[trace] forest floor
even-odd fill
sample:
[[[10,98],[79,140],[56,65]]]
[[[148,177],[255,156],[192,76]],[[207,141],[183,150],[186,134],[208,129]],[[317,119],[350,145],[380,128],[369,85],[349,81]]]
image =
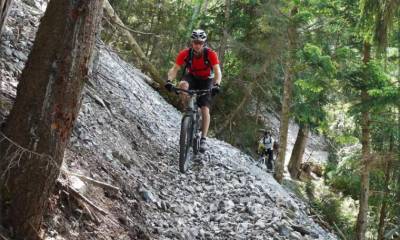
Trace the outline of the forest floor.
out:
[[[137,69],[121,60],[114,52],[98,41],[98,52],[92,77],[86,86],[80,115],[74,128],[69,147],[66,152],[63,168],[47,214],[44,220],[42,235],[44,239],[249,239],[336,239],[335,235],[320,226],[310,217],[311,213],[309,206],[275,181],[272,176],[256,166],[252,158],[226,143],[215,139],[208,139],[209,151],[196,161],[187,174],[180,174],[177,165],[179,131],[181,114],[146,83],[146,76]],[[0,122],[8,114],[16,95],[17,80],[29,55],[42,12],[37,6],[29,6],[20,0],[15,0],[0,45]]]

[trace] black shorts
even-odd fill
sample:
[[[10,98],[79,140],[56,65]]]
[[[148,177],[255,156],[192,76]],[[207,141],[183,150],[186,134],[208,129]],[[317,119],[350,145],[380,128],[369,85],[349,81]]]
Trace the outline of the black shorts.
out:
[[[189,84],[189,89],[192,90],[199,90],[210,89],[212,86],[212,79],[201,79],[197,78],[191,74],[186,74],[183,78],[182,80],[188,82]],[[201,107],[205,106],[210,107],[211,101],[211,94],[209,93],[199,97],[197,103],[199,107]]]

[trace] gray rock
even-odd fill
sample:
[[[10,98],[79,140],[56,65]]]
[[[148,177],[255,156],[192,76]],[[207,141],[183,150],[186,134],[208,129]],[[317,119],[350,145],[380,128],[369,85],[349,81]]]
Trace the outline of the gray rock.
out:
[[[290,233],[289,238],[292,240],[302,240],[303,238],[301,234],[298,232],[294,231]]]
[[[3,47],[2,50],[6,56],[12,56],[12,52],[13,53],[11,49],[8,47]]]
[[[142,196],[144,201],[149,202],[149,203],[156,202],[156,199],[152,192],[151,192],[147,190],[144,189],[140,191],[141,195]]]
[[[109,150],[104,154],[107,160],[110,161],[110,162],[114,160],[113,155],[111,150]]]
[[[224,220],[225,219],[225,215],[223,214],[219,214],[212,216],[210,219],[211,221],[220,222]]]
[[[4,26],[2,34],[2,38],[3,37],[6,39],[12,40],[14,39],[14,35],[13,32],[10,27],[6,26]]]
[[[241,223],[239,223],[237,227],[237,231],[238,233],[242,233],[247,231],[249,227],[249,223],[245,222]]]
[[[193,215],[195,211],[194,212],[193,206],[189,205],[183,205],[182,207],[184,208],[185,212],[189,214],[189,215]]]
[[[15,71],[14,65],[8,62],[6,62],[5,65],[7,70],[11,72]]]
[[[212,203],[211,203],[209,207],[209,210],[212,214],[212,212],[216,212],[218,210],[218,206],[216,204]]]
[[[225,211],[227,211],[234,208],[235,206],[234,202],[232,200],[229,200],[225,201],[221,201],[219,204],[219,209]]]
[[[10,46],[10,41],[8,40],[4,40],[6,41],[0,42],[1,46],[2,45],[7,47]]]
[[[278,230],[280,235],[285,237],[289,236],[291,231],[287,225],[286,224],[282,224],[280,225]]]
[[[14,50],[13,55],[19,59],[20,60],[24,62],[27,61],[28,58],[27,55],[20,51],[15,51]]]
[[[264,220],[260,219],[259,220],[258,219],[254,225],[260,228],[264,229],[266,225]]]

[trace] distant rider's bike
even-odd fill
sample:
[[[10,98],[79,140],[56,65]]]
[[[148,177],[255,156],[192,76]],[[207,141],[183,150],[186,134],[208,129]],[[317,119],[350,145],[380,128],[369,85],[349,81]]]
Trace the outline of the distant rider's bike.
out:
[[[183,115],[181,122],[180,140],[179,167],[180,172],[185,173],[188,169],[194,157],[199,154],[201,134],[201,115],[199,112],[197,104],[198,98],[203,95],[209,94],[211,91],[210,89],[202,90],[187,90],[173,87],[173,90],[177,93],[183,92],[187,93],[190,97],[187,107]]]
[[[271,169],[268,169],[268,157],[269,157],[266,150],[264,149],[263,149],[257,160],[257,164],[258,166],[263,168],[266,167],[267,169],[267,171],[272,172],[274,171],[275,165],[274,157],[272,157],[271,162]]]

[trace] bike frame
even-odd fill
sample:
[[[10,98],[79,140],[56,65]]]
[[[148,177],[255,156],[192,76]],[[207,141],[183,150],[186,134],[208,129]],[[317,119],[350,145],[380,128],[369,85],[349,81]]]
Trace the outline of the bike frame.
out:
[[[188,105],[182,118],[182,120],[186,117],[190,117],[192,120],[192,126],[190,126],[191,136],[191,141],[193,144],[192,146],[194,154],[197,155],[199,147],[197,141],[198,140],[200,140],[200,130],[198,124],[199,126],[200,115],[197,106],[197,93],[193,93],[195,94],[191,95],[189,100]]]
[[[190,117],[190,124],[187,128],[188,136],[188,140],[184,148],[181,145],[180,148],[181,149],[185,149],[185,159],[180,159],[184,164],[180,163],[181,172],[185,172],[185,167],[181,168],[182,165],[186,166],[186,162],[188,163],[192,160],[192,156],[199,153],[200,143],[200,138],[201,138],[200,134],[201,130],[200,122],[201,116],[199,112],[199,109],[197,105],[197,99],[201,96],[210,93],[210,89],[204,90],[188,90],[177,88],[173,88],[177,94],[181,92],[188,94],[190,96],[187,107],[182,117],[181,130],[182,131],[183,124],[186,119]],[[191,156],[190,147],[193,151],[193,155],[192,154]]]

